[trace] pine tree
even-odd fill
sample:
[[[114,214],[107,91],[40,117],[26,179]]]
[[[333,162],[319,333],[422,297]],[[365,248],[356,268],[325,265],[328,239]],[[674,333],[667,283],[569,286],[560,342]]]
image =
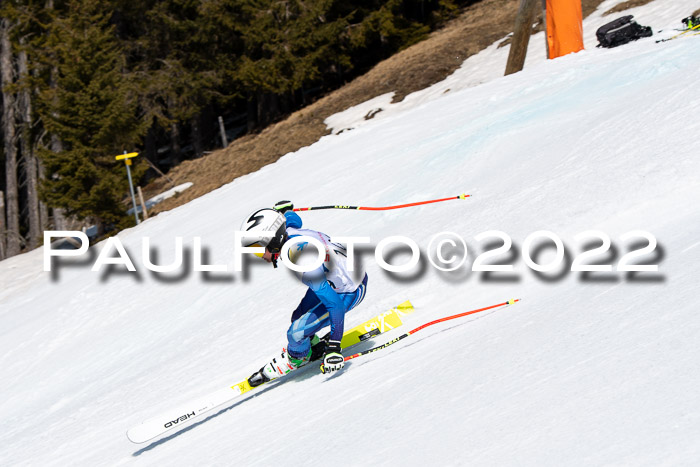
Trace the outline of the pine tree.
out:
[[[180,139],[183,125],[190,125],[197,157],[201,155],[201,143],[199,135],[199,118],[203,110],[213,101],[221,96],[222,68],[227,61],[220,52],[221,37],[227,31],[216,30],[211,13],[218,11],[219,1],[203,2],[191,0],[165,0],[155,2],[142,12],[141,24],[133,33],[135,37],[131,45],[135,50],[133,55],[143,98],[144,119],[151,122],[154,118],[161,127],[169,129],[176,161],[182,159],[179,153]]]
[[[15,252],[21,247],[25,233],[31,246],[48,219],[46,206],[36,200],[36,178],[45,179],[41,184],[42,199],[53,207],[54,228],[65,229],[62,219],[94,219],[99,225],[131,222],[125,215],[127,187],[123,164],[114,161],[114,155],[137,148],[148,128],[150,153],[168,136],[177,163],[181,146],[194,147],[196,156],[203,153],[208,122],[216,108],[242,114],[248,104],[249,129],[259,129],[305,102],[305,91],[326,92],[369,68],[381,59],[421,39],[440,22],[456,12],[457,0],[140,0],[4,0],[0,9],[3,28],[10,43],[3,50],[8,66],[3,66],[3,102],[2,157],[7,218],[6,229]],[[37,153],[43,165],[33,159]]]
[[[337,66],[351,67],[351,61],[344,49],[348,20],[344,17],[335,17],[332,13],[335,2],[331,0],[253,0],[242,2],[241,20],[237,26],[243,41],[244,49],[237,66],[236,77],[249,99],[257,103],[256,115],[258,124],[264,126],[279,114],[277,98],[294,92],[310,84],[320,82],[328,69]]]
[[[46,43],[41,57],[47,68],[54,71],[55,86],[44,86],[38,100],[38,111],[48,132],[57,136],[63,142],[63,151],[57,153],[43,149],[40,154],[49,178],[45,181],[42,192],[49,205],[65,209],[67,215],[74,215],[81,219],[90,218],[101,228],[107,224],[126,225],[130,222],[121,201],[128,190],[123,164],[115,161],[114,156],[137,145],[145,131],[145,125],[136,118],[138,108],[135,90],[129,79],[124,50],[117,38],[113,27],[109,22],[111,12],[107,1],[71,0],[64,11],[59,13],[48,29]],[[142,173],[137,170],[136,178]]]

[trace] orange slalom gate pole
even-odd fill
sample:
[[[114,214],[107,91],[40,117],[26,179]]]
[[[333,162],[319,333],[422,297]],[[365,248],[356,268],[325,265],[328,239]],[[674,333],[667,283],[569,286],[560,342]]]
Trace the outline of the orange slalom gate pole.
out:
[[[546,31],[548,51],[548,58],[553,59],[570,53],[574,53],[584,49],[582,21],[582,8],[580,0],[546,0]]]
[[[343,361],[347,361],[385,348],[425,328],[438,323],[462,317],[473,314],[492,309],[499,308],[504,306],[511,305],[521,300],[522,299],[512,299],[505,302],[490,306],[450,316],[432,321],[410,331],[380,346],[352,355],[345,357]]]
[[[457,199],[465,199],[472,196],[467,194],[462,194],[446,198],[423,201],[399,205],[394,206],[376,207],[353,206],[339,205],[318,206],[312,207],[294,208],[293,211],[305,211],[327,209],[338,209],[361,210],[370,210],[374,211],[398,209],[403,208],[421,205],[440,202]]]

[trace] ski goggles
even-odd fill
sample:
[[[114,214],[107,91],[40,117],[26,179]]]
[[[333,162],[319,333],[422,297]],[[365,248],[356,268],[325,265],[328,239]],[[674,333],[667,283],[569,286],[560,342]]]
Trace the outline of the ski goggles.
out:
[[[264,246],[257,242],[249,245],[247,246],[249,247],[264,248]],[[261,258],[263,257],[264,253],[255,252],[254,254],[258,257]]]
[[[281,247],[278,247],[271,244],[264,246],[258,242],[257,242],[247,246],[250,247],[265,248],[271,253],[273,260],[278,259],[280,253]],[[264,253],[255,252],[254,254],[261,259],[264,255]]]

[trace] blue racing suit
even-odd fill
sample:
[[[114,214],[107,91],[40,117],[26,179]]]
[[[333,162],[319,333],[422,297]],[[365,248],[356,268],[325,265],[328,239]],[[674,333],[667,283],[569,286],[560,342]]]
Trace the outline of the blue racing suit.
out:
[[[330,326],[330,340],[340,341],[343,335],[345,314],[358,305],[364,298],[368,279],[367,274],[361,271],[357,274],[351,273],[347,270],[346,251],[344,246],[330,242],[330,237],[320,232],[301,228],[302,224],[301,218],[293,211],[285,212],[287,231],[290,239],[299,236],[308,236],[318,239],[325,246],[326,252],[325,261],[315,270],[299,274],[301,280],[308,288],[307,292],[292,314],[292,323],[287,332],[288,342],[287,350],[290,356],[297,358],[306,357],[310,348],[310,337],[324,327]],[[308,243],[303,241],[290,249],[290,259],[302,252]]]

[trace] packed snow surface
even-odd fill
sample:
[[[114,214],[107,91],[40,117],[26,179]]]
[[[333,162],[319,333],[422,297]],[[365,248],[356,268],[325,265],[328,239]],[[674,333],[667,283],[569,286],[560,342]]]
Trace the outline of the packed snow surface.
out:
[[[73,261],[58,259],[51,272],[44,272],[42,249],[0,262],[0,465],[305,465],[324,462],[340,465],[698,465],[700,461],[700,316],[696,300],[700,275],[700,159],[696,153],[700,124],[700,69],[697,65],[700,35],[656,44],[697,7],[694,1],[656,1],[629,11],[641,24],[653,26],[656,35],[615,49],[596,49],[591,37],[597,27],[614,18],[600,15],[618,1],[607,1],[584,23],[587,50],[551,61],[544,60],[541,34],[533,36],[525,71],[502,78],[507,49],[490,48],[467,60],[461,70],[441,84],[392,105],[386,98],[335,120],[340,128],[355,128],[324,139],[196,200],[118,234],[137,272],[118,264],[91,271],[105,242]],[[150,416],[246,378],[284,345],[289,317],[306,290],[288,270],[250,260],[246,274],[233,271],[233,234],[249,211],[291,198],[297,207],[336,204],[383,206],[450,196],[468,192],[471,198],[391,211],[326,210],[301,213],[305,226],[339,236],[370,236],[373,245],[392,235],[408,236],[420,246],[423,261],[411,272],[399,274],[382,271],[368,248],[359,256],[369,275],[368,297],[345,318],[348,328],[409,298],[417,310],[402,327],[371,342],[376,346],[428,321],[516,298],[523,300],[509,307],[431,326],[385,349],[349,362],[341,373],[328,379],[312,367],[222,406],[211,416],[143,446],[129,443],[124,432]],[[430,238],[447,230],[466,240],[470,257],[456,272],[440,272],[427,260]],[[528,236],[543,229],[557,235],[567,252],[560,265],[550,272],[535,272],[522,256],[525,249],[541,265],[555,260],[554,246],[526,248]],[[507,233],[514,246],[484,263],[513,264],[513,272],[488,273],[471,271],[476,256],[503,243],[496,237],[475,237],[492,229]],[[582,262],[611,265],[611,272],[570,272],[573,260],[602,243],[590,230],[609,236],[611,248]],[[658,271],[630,273],[616,270],[623,256],[649,244],[639,230],[652,234],[659,244],[630,263],[658,265]],[[145,268],[142,252],[147,237],[155,265],[169,265],[176,259],[176,236],[184,239],[184,265],[169,273],[154,273]],[[196,241],[202,242],[202,264],[225,266],[226,272],[194,272]],[[409,259],[402,249],[389,258],[398,265]],[[380,104],[387,108],[368,121],[363,117]]]

